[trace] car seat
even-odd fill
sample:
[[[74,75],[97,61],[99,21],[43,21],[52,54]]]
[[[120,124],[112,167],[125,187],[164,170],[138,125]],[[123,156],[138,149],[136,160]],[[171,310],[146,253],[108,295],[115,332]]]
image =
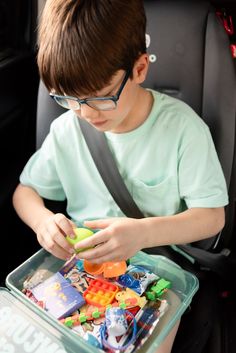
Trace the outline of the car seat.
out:
[[[211,278],[222,281],[228,274],[228,269],[231,264],[230,259],[235,210],[235,173],[234,168],[236,100],[236,76],[233,60],[231,56],[229,39],[212,6],[208,1],[144,0],[147,17],[147,44],[150,57],[150,67],[145,86],[150,87],[178,98],[189,104],[206,122],[210,128],[225,176],[229,192],[230,202],[226,209],[226,224],[222,232],[214,237],[188,245],[179,246],[177,252],[165,247],[161,250],[163,254],[170,257],[187,269],[193,271],[201,277],[202,273],[212,274]],[[190,332],[184,332],[173,348],[173,352],[203,352],[212,325],[206,322],[206,317],[201,317],[199,309],[192,314],[198,317],[190,320]],[[62,108],[51,100],[42,82],[41,81],[38,98],[37,127],[37,148],[40,146],[49,129],[50,122],[62,112]],[[206,290],[200,293],[198,298],[199,302],[204,301],[204,310],[212,300],[210,293],[206,298],[205,294],[211,290],[212,286],[208,274],[204,283]],[[194,320],[197,324],[205,322],[199,329],[195,347],[191,340],[183,345],[184,336],[191,335],[191,324]],[[209,353],[222,353],[220,348],[207,347]],[[187,260],[182,254],[191,255],[191,261]],[[205,309],[205,316],[211,317],[210,313]],[[151,251],[159,253],[160,249],[155,248]],[[193,330],[197,330],[196,325]]]

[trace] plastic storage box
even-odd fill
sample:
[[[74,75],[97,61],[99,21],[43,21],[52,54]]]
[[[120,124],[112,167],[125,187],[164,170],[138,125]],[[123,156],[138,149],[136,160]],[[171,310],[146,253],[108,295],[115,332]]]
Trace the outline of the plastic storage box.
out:
[[[43,248],[35,254],[9,274],[6,279],[6,285],[9,289],[1,288],[0,293],[0,348],[7,345],[12,353],[18,352],[51,353],[77,352],[82,353],[99,353],[101,350],[92,346],[69,329],[65,327],[54,318],[27,298],[22,292],[23,283],[27,276],[31,275],[39,269],[48,269],[52,274],[58,271],[64,263],[47,252]],[[139,251],[130,261],[133,264],[144,266],[160,276],[165,278],[172,283],[171,289],[165,294],[169,304],[168,311],[160,320],[151,336],[139,351],[140,352],[154,353],[157,348],[190,304],[193,297],[198,288],[198,280],[194,275],[182,269],[173,262],[162,256],[151,256]]]

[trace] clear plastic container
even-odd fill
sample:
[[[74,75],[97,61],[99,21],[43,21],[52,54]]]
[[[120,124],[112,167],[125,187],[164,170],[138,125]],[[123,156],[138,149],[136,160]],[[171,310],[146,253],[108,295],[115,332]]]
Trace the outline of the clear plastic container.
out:
[[[27,315],[27,320],[40,324],[38,330],[45,330],[50,336],[50,340],[53,336],[59,348],[48,352],[58,353],[67,352],[91,353],[102,352],[97,348],[93,347],[77,335],[71,330],[64,326],[45,311],[39,307],[26,297],[21,291],[23,287],[23,283],[28,276],[33,274],[39,269],[46,269],[53,273],[57,272],[65,262],[54,257],[43,249],[42,249],[35,254],[9,274],[6,279],[6,285],[10,290],[6,296],[13,297],[11,305],[20,305],[20,310],[23,315]],[[189,305],[198,288],[198,279],[192,274],[182,269],[172,261],[162,256],[154,256],[148,255],[143,252],[139,252],[134,257],[130,259],[131,264],[143,266],[149,269],[159,276],[171,281],[171,288],[165,295],[165,299],[167,299],[169,306],[167,313],[163,315],[152,334],[139,351],[140,352],[154,353],[156,349],[167,335]],[[39,353],[47,353],[47,350],[33,350],[32,352]],[[24,353],[23,349],[18,351]],[[0,309],[2,303],[0,299]],[[3,289],[5,298],[6,293]],[[24,352],[31,352],[30,350]],[[12,352],[18,352],[17,350]]]
[[[78,351],[78,342],[67,337],[55,327],[49,323],[45,319],[40,313],[38,314],[22,302],[12,293],[8,289],[1,287],[0,290],[0,352],[23,353],[70,353],[74,353]],[[91,349],[85,350],[83,352],[91,352]]]

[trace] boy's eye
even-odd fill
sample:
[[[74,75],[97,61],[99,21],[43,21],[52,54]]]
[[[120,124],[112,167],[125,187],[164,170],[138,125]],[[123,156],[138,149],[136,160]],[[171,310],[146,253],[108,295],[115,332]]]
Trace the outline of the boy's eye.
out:
[[[110,91],[107,93],[103,95],[100,95],[100,97],[110,97],[112,94],[114,90],[113,90],[111,91]]]
[[[107,94],[103,97],[108,97],[112,96],[112,92]]]

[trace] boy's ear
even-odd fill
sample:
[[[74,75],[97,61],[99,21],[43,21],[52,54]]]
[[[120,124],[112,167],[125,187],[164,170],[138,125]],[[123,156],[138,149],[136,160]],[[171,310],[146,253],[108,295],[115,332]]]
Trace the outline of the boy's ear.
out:
[[[133,70],[133,79],[137,84],[141,84],[145,79],[148,71],[149,63],[149,55],[146,53],[144,53],[138,58],[134,65]]]

